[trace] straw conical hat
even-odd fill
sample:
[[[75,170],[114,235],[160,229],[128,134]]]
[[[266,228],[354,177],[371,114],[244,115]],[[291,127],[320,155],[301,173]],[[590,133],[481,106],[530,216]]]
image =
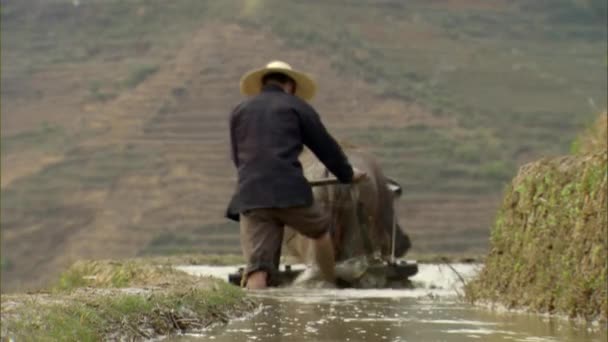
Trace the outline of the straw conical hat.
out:
[[[250,96],[260,93],[262,86],[262,80],[265,75],[276,72],[284,74],[292,78],[296,83],[296,91],[295,95],[305,100],[309,100],[314,97],[316,90],[316,85],[312,78],[306,74],[295,70],[287,63],[280,61],[272,61],[262,68],[251,71],[247,73],[241,78],[240,87],[241,93],[245,95]]]

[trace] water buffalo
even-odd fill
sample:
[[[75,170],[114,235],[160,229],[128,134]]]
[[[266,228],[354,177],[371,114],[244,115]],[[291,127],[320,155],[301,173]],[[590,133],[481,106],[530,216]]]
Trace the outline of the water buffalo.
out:
[[[398,223],[394,208],[394,201],[400,194],[400,188],[397,183],[388,179],[383,173],[376,161],[371,155],[355,149],[344,149],[352,165],[368,174],[365,179],[355,184],[333,184],[312,187],[315,200],[332,218],[334,223],[332,232],[337,262],[365,255],[379,254],[383,258],[387,259],[391,256],[393,249],[396,257],[403,256],[411,246],[409,238],[401,229]],[[286,226],[283,243],[283,251],[295,257],[301,262],[309,264],[313,261],[315,243]],[[326,179],[331,176],[325,167],[310,152],[305,151],[300,158],[306,178],[310,180]],[[392,244],[392,237],[395,233],[395,245]]]

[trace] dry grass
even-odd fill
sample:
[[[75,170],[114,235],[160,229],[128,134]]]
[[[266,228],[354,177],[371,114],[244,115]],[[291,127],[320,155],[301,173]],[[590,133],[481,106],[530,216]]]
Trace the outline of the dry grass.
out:
[[[179,284],[184,285],[196,285],[197,279],[168,265],[159,265],[152,262],[141,260],[131,260],[127,261],[78,261],[61,275],[55,289],[62,291],[71,290],[75,288],[85,287],[104,288],[139,287],[154,286],[166,286]]]
[[[587,130],[579,139],[576,144],[577,148],[577,152],[583,154],[601,151],[608,151],[608,112],[605,111],[600,114],[594,125]]]
[[[608,204],[607,163],[607,113],[603,112],[593,126],[575,142],[575,155],[543,160],[524,166],[508,188],[492,234],[490,255],[486,258],[486,265],[478,279],[467,286],[467,296],[473,301],[496,301],[511,307],[526,307],[536,311],[566,314],[572,317],[581,317],[591,320],[599,319],[604,321],[608,319],[607,269],[608,247],[608,224],[606,208]]]
[[[61,274],[54,287],[57,291],[67,291],[77,288],[85,287],[104,288],[139,287],[162,287],[179,285],[184,286],[193,286],[199,284],[200,280],[174,268],[180,265],[239,265],[244,263],[241,255],[223,255],[211,254],[207,255],[195,254],[174,256],[141,258],[122,260],[85,260],[76,262]]]
[[[2,295],[2,320],[1,339],[36,341],[42,340],[65,341],[132,340],[151,339],[177,333],[184,333],[207,327],[212,324],[225,323],[232,317],[239,317],[253,309],[255,304],[246,298],[242,290],[218,279],[192,276],[168,266],[145,260],[130,260],[126,261],[98,261],[78,262],[62,274],[57,286],[49,293]]]
[[[566,314],[572,317],[582,317],[590,320],[599,319],[608,320],[607,287],[607,269],[606,260],[608,256],[608,227],[606,207],[608,203],[607,156],[605,152],[541,160],[523,167],[507,191],[492,234],[490,254],[486,260],[486,265],[477,280],[468,285],[467,294],[472,301],[496,301],[511,307],[525,307],[535,311]]]

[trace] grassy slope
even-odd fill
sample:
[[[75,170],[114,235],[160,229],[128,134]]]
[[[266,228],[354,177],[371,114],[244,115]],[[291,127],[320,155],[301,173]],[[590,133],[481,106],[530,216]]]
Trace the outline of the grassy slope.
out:
[[[478,279],[469,285],[467,293],[471,300],[491,301],[503,303],[509,307],[527,307],[535,311],[557,313],[590,319],[608,319],[607,269],[606,261],[608,257],[608,224],[606,208],[608,204],[607,159],[605,126],[605,113],[598,123],[597,131],[603,131],[604,145],[578,155],[543,160],[524,166],[506,192],[503,204],[492,233],[491,250],[485,266]],[[599,137],[591,135],[582,139],[585,145]]]
[[[352,1],[348,7],[337,1],[286,2],[273,0],[221,1],[83,1],[77,8],[65,0],[2,2],[2,80],[3,114],[2,137],[3,176],[6,167],[52,154],[54,164],[25,165],[2,191],[3,240],[24,233],[12,247],[24,251],[10,255],[3,249],[3,268],[17,269],[23,257],[42,267],[50,255],[61,254],[63,241],[103,218],[99,226],[118,226],[117,230],[137,230],[146,241],[112,241],[109,245],[128,244],[142,254],[189,252],[213,248],[235,251],[234,226],[225,226],[218,222],[179,225],[185,216],[183,203],[219,202],[231,188],[193,200],[177,192],[167,203],[154,203],[153,187],[167,195],[179,179],[159,177],[172,172],[173,162],[164,161],[155,147],[136,145],[126,148],[127,141],[82,147],[88,140],[105,141],[103,127],[88,125],[74,127],[73,122],[104,111],[131,95],[153,102],[141,89],[162,72],[201,25],[212,20],[243,25],[252,33],[232,37],[232,41],[245,40],[264,29],[284,39],[290,49],[305,50],[331,63],[336,88],[345,83],[342,79],[365,80],[376,102],[400,105],[371,105],[363,100],[352,111],[370,111],[362,113],[339,113],[347,106],[332,107],[331,99],[318,102],[338,136],[374,150],[391,176],[405,184],[405,209],[424,207],[407,213],[405,226],[414,230],[415,245],[435,252],[484,249],[487,233],[484,222],[494,209],[493,201],[518,164],[540,155],[564,153],[575,132],[589,116],[571,114],[589,112],[589,102],[605,103],[605,26],[584,11],[543,3],[524,10],[517,4],[489,6],[430,4],[424,1],[384,2]],[[119,195],[139,207],[141,198],[148,200],[147,211],[137,208],[132,216],[148,218],[144,225],[124,221],[125,212],[106,214]],[[159,114],[206,108],[205,104],[172,97],[157,110]],[[36,240],[38,229],[56,232],[37,256],[22,246]],[[185,82],[167,93],[206,92],[205,86],[197,88]],[[205,232],[230,230],[232,237],[209,240]],[[181,205],[166,218],[148,215],[174,210],[165,206],[178,201]],[[444,235],[447,228],[463,241],[435,239]],[[145,117],[151,109],[135,104],[135,112]],[[194,165],[193,169],[216,173],[223,170],[209,170],[207,165]],[[418,107],[425,113],[419,121],[412,120]],[[561,9],[577,14],[572,18],[556,12]],[[213,71],[211,59],[198,61]],[[237,56],[233,49],[218,59]],[[228,99],[220,108],[229,108],[234,100]],[[351,114],[353,123],[338,119]],[[196,204],[186,210],[201,211]],[[73,255],[87,252],[82,246]]]
[[[368,81],[380,95],[418,102],[433,110],[438,117],[447,116],[457,119],[458,129],[448,130],[422,126],[391,130],[391,123],[378,122],[376,129],[344,133],[356,143],[370,145],[379,152],[394,177],[416,185],[408,194],[445,192],[445,182],[437,180],[453,177],[460,180],[447,188],[454,193],[496,192],[515,169],[517,162],[531,155],[564,153],[572,140],[575,132],[590,117],[572,115],[577,112],[591,112],[587,100],[600,104],[605,102],[606,79],[591,70],[605,70],[605,29],[601,21],[585,25],[554,22],[546,6],[523,12],[518,7],[497,3],[496,8],[480,10],[473,7],[446,8],[415,1],[404,4],[389,2],[377,6],[359,0],[345,8],[337,2],[232,1],[214,2],[183,0],[177,5],[166,5],[159,1],[97,2],[76,8],[65,2],[53,1],[56,5],[40,4],[29,12],[26,6],[6,6],[3,24],[11,34],[3,42],[6,58],[15,64],[6,69],[4,79],[43,69],[50,64],[94,62],[97,54],[111,46],[116,54],[134,55],[137,46],[167,48],[174,46],[201,21],[211,17],[248,24],[255,28],[270,29],[294,46],[320,51],[329,56],[335,68]],[[147,55],[133,62],[121,85],[112,84],[112,93],[142,81],[148,73],[154,73],[158,57]],[[103,91],[109,81],[91,80],[88,88],[92,98],[114,96]],[[55,45],[45,44],[47,31],[51,31]],[[436,164],[423,164],[429,159]],[[423,168],[428,172],[415,172]]]
[[[354,142],[372,145],[381,155],[392,175],[416,186],[408,193],[413,196],[448,190],[452,193],[474,193],[495,192],[513,173],[518,162],[539,154],[557,154],[567,150],[576,130],[585,121],[584,117],[573,115],[576,111],[593,112],[586,106],[587,96],[599,104],[605,103],[606,79],[580,74],[575,70],[586,65],[606,70],[603,38],[607,35],[600,22],[588,27],[557,24],[544,12],[551,6],[524,13],[517,7],[506,5],[484,11],[473,8],[449,9],[414,1],[406,3],[389,2],[383,5],[370,5],[363,1],[346,9],[337,2],[297,3],[271,2],[275,10],[271,13],[262,10],[246,16],[244,20],[254,26],[269,26],[294,45],[319,49],[332,58],[333,65],[344,73],[357,75],[373,84],[379,94],[417,102],[432,110],[436,116],[455,118],[458,129],[438,129],[424,125],[402,129],[390,129],[391,123],[378,122],[375,129],[349,133]],[[450,178],[458,179],[449,186],[445,180]],[[592,37],[589,41],[576,35]]]

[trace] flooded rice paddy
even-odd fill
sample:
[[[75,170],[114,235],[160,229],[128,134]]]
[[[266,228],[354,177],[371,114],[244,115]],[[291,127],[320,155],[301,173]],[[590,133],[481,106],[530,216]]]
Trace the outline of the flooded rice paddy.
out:
[[[211,341],[224,342],[247,341],[404,341],[514,341],[537,342],[578,341],[607,341],[606,329],[596,325],[572,323],[562,318],[473,307],[461,300],[462,282],[456,272],[466,280],[474,276],[481,266],[466,264],[453,264],[453,269],[445,265],[420,265],[419,274],[412,278],[416,285],[415,290],[382,289],[378,290],[326,289],[294,287],[251,292],[251,296],[255,297],[261,304],[257,311],[246,318],[232,321],[228,325],[214,327],[196,334],[172,337],[170,341]],[[179,268],[193,274],[217,276],[224,279],[236,268],[228,267],[185,266]]]

